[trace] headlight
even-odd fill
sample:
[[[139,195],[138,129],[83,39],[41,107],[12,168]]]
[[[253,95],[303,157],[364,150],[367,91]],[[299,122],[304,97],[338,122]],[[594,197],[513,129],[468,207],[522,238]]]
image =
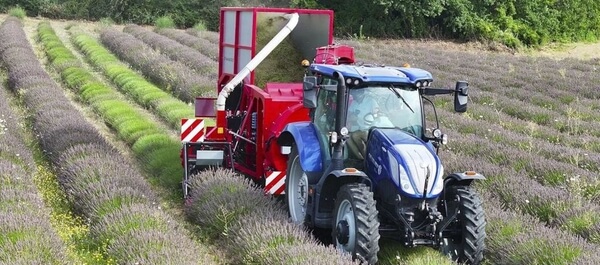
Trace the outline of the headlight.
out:
[[[342,127],[340,130],[340,134],[343,136],[347,136],[349,133],[348,129],[346,128],[348,127]]]
[[[394,156],[389,152],[388,153],[389,161],[390,165],[390,169],[392,172],[392,178],[393,182],[397,185],[399,185],[399,181],[400,176],[399,169],[399,164]]]
[[[440,129],[434,129],[432,132],[433,136],[436,138],[440,138],[442,135],[442,133]]]
[[[389,160],[390,166],[392,173],[392,179],[395,184],[401,187],[402,191],[412,195],[417,195],[413,188],[410,181],[407,173],[405,169],[398,162],[394,156],[389,152],[388,153]]]
[[[422,85],[421,81],[417,81],[416,83],[416,87],[421,87]]]
[[[352,79],[351,78],[347,78],[346,81],[346,82],[348,85],[352,84]]]
[[[430,194],[435,195],[440,194],[438,193],[442,192],[444,185],[443,177],[444,173],[444,169],[443,165],[440,164],[440,166],[438,169],[438,173],[435,180],[431,180],[431,181],[435,181],[435,184],[432,189],[430,193]]]
[[[409,194],[415,195],[417,194],[414,190],[409,179],[408,175],[406,171],[402,166],[398,164],[397,167],[399,169],[400,175],[400,183],[401,189],[405,192]]]

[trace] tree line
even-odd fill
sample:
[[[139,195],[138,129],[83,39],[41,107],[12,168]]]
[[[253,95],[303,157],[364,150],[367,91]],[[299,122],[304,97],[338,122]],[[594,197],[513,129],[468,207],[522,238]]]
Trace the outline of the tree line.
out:
[[[594,0],[245,0],[173,0],[169,1],[157,0],[0,0],[0,8],[6,10],[17,5],[26,10],[29,16],[42,16],[52,18],[97,20],[105,18],[109,18],[119,23],[151,24],[160,16],[170,16],[179,27],[190,27],[200,23],[212,30],[218,30],[219,8],[223,6],[269,6],[282,7],[325,8],[335,10],[336,35],[344,37],[411,38],[446,38],[462,40],[489,40],[499,42],[511,47],[529,46],[534,47],[554,42],[597,41],[600,35],[600,1]]]

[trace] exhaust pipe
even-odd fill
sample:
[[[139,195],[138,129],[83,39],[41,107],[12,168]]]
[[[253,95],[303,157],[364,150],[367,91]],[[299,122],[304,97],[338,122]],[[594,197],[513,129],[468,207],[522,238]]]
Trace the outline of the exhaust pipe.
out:
[[[273,39],[239,72],[232,80],[225,85],[219,94],[216,103],[217,111],[224,111],[225,107],[226,99],[235,88],[239,84],[278,46],[294,29],[297,25],[299,20],[299,16],[297,12],[292,14],[283,15],[290,20]]]

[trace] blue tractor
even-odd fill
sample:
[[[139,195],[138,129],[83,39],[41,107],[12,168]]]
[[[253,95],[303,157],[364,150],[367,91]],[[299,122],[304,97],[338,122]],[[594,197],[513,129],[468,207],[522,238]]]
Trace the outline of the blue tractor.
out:
[[[289,123],[278,139],[278,144],[289,151],[285,183],[285,196],[292,221],[314,228],[331,229],[332,241],[337,248],[352,254],[355,259],[371,264],[376,263],[380,237],[393,238],[408,246],[430,246],[438,249],[455,261],[470,264],[479,264],[483,258],[486,220],[479,195],[471,186],[472,180],[485,178],[474,171],[446,174],[438,154],[439,147],[447,142],[447,136],[440,131],[435,110],[436,125],[432,128],[426,128],[424,103],[434,103],[426,97],[442,94],[454,94],[454,111],[465,112],[467,108],[468,83],[459,81],[454,88],[434,88],[432,75],[424,70],[415,68],[352,64],[314,64],[308,65],[303,84],[303,105],[310,110],[310,121]]]

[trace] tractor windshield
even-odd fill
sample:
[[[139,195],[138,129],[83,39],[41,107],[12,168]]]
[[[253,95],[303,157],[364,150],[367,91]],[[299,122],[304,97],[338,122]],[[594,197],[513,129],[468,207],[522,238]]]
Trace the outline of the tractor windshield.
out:
[[[418,136],[422,136],[422,112],[420,95],[418,90],[406,87],[382,86],[367,86],[369,87],[355,88],[350,89],[350,94],[348,110],[348,127],[350,132],[361,130],[367,130],[371,127],[396,127]]]

